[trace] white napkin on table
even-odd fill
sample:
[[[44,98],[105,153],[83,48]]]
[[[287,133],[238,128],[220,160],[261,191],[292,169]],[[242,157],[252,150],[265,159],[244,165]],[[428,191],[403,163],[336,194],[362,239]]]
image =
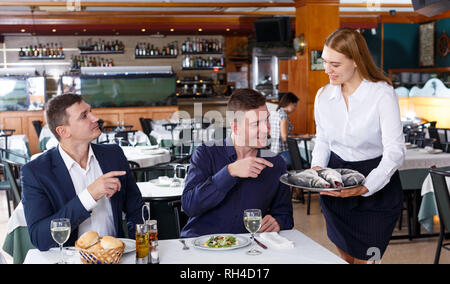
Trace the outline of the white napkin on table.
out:
[[[293,248],[295,247],[295,243],[281,236],[276,232],[264,232],[259,234],[261,238],[265,240],[268,243],[278,248],[284,249]]]

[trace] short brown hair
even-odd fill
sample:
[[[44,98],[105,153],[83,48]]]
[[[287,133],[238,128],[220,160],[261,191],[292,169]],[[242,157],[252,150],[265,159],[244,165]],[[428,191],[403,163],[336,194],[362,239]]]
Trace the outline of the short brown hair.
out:
[[[234,111],[232,112],[241,111],[246,111],[258,108],[265,105],[266,101],[265,97],[260,93],[252,89],[237,89],[232,93],[227,106],[227,111]]]
[[[68,93],[64,94],[51,98],[47,103],[45,109],[45,114],[46,120],[50,130],[59,141],[61,137],[57,134],[56,129],[59,126],[68,124],[66,109],[73,105],[73,104],[82,102],[83,100],[81,96],[76,94]]]
[[[278,104],[277,110],[281,108],[286,107],[291,104],[294,103],[298,103],[299,100],[297,96],[291,92],[286,92],[288,93],[279,93],[279,96],[280,100]]]

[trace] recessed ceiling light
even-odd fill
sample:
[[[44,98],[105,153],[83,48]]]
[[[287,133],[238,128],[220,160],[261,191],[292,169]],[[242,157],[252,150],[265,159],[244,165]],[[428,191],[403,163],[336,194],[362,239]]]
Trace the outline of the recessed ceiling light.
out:
[[[201,28],[199,28],[198,31],[201,32],[204,30]]]
[[[56,32],[56,29],[52,29],[52,32]]]
[[[19,30],[23,33],[27,31],[24,29]]]
[[[88,30],[86,29],[81,30],[84,32],[85,32]]]
[[[229,32],[230,30],[230,28],[227,28],[226,31]]]
[[[146,32],[146,29],[144,28],[141,29],[142,32]]]
[[[174,32],[174,29],[172,28],[169,30],[172,32]]]

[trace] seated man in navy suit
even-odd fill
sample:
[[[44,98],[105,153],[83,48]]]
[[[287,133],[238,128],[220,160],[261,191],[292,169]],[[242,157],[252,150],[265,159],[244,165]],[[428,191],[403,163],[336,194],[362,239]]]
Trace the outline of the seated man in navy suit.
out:
[[[47,104],[45,114],[50,129],[59,141],[59,145],[43,154],[23,167],[22,174],[23,204],[30,237],[32,244],[40,250],[46,250],[57,245],[51,236],[50,227],[51,219],[66,218],[71,220],[71,235],[66,245],[73,246],[78,237],[85,232],[92,230],[98,232],[100,236],[108,235],[118,237],[126,237],[122,224],[122,212],[126,214],[129,237],[135,237],[135,224],[143,223],[141,212],[143,204],[142,197],[131,172],[126,158],[120,147],[116,145],[103,145],[91,144],[101,133],[98,124],[98,118],[93,114],[90,106],[79,95],[65,94],[52,98]]]
[[[209,234],[226,233],[246,233],[243,220],[244,209],[260,209],[264,217],[259,232],[276,232],[293,228],[291,196],[290,189],[279,181],[280,176],[286,172],[286,165],[282,157],[264,149],[267,145],[267,136],[270,131],[269,116],[265,97],[253,90],[247,89],[237,89],[230,97],[227,108],[227,116],[232,113],[235,119],[226,118],[230,121],[232,133],[231,137],[199,146],[193,154],[182,197],[182,206],[189,219],[181,234],[183,238]]]

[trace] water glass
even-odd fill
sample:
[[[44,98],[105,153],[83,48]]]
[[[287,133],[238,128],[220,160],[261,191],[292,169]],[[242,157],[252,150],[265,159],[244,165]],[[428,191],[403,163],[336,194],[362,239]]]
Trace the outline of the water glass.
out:
[[[50,228],[52,237],[55,242],[59,245],[60,249],[61,260],[56,264],[66,264],[65,259],[64,261],[63,247],[64,243],[69,239],[71,231],[71,226],[70,219],[64,218],[59,218],[61,219],[57,219],[51,220]]]
[[[261,210],[259,209],[246,209],[244,212],[244,216],[243,216],[245,228],[250,232],[252,241],[254,241],[254,234],[260,229],[262,222],[262,217]],[[247,250],[247,254],[252,255],[257,255],[261,254],[261,250],[260,252],[256,247],[256,243],[248,252]]]

